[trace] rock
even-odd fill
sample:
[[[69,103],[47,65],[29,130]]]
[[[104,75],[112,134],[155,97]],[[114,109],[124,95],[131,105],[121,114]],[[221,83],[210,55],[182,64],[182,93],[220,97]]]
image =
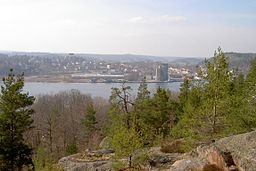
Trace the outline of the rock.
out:
[[[178,153],[164,153],[161,151],[161,147],[153,147],[149,149],[147,153],[148,157],[146,158],[148,158],[146,162],[147,167],[150,167],[152,169],[166,169],[170,167],[174,162],[183,158],[184,156],[184,154]]]
[[[93,156],[86,156],[88,158],[85,158],[85,155],[80,153],[73,155],[61,158],[58,164],[62,167],[64,171],[104,171],[111,170],[112,168],[112,162],[111,162],[108,157],[106,160],[101,160],[107,158],[103,155],[108,154],[113,154],[109,152],[111,151],[95,151],[95,155]],[[101,156],[97,159],[95,156],[96,154]]]
[[[111,145],[110,141],[111,141],[109,137],[106,137],[100,142],[99,147],[101,149],[111,149]]]
[[[138,162],[145,170],[149,170],[188,171],[256,171],[256,131],[238,135],[236,135],[224,138],[210,144],[204,145],[199,146],[191,152],[186,154],[176,153],[165,153],[161,152],[160,147],[156,147],[150,148],[146,151],[147,156],[145,161],[142,163]],[[107,157],[110,155],[113,155],[112,150],[100,150],[98,151],[91,151],[86,154],[86,158],[83,154],[78,154],[62,158],[59,163],[65,171],[76,171],[93,170],[103,171],[112,169],[112,165],[111,158]],[[143,152],[138,151],[133,158],[134,161],[138,160],[139,156],[143,156]]]
[[[235,164],[240,167],[240,170],[251,171],[255,171],[256,169],[256,131],[252,131],[252,132],[237,135],[224,138],[221,139],[215,143],[221,150],[222,151],[228,151],[232,157],[234,161]]]
[[[114,150],[110,150],[102,149],[101,150],[93,151],[87,151],[87,153],[85,153],[85,156],[92,157],[96,157],[111,156],[114,152]]]
[[[203,145],[198,147],[190,153],[190,156],[186,156],[186,159],[178,160],[170,167],[170,170],[177,171],[195,170],[200,171],[206,171],[211,170],[218,171],[256,171],[256,131],[246,133],[223,138],[211,144],[207,145]]]
[[[204,160],[202,160],[198,158],[192,158],[190,159],[184,159],[176,161],[169,169],[171,171],[201,171],[206,163],[208,163]]]

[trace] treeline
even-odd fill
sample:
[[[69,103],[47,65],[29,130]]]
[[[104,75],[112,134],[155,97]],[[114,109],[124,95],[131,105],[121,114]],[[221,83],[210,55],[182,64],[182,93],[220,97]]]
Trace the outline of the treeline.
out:
[[[24,76],[15,77],[12,72],[5,78],[0,97],[0,167],[16,170],[28,165],[30,169],[45,170],[56,170],[53,165],[60,157],[90,149],[97,149],[101,140],[105,139],[104,147],[114,149],[117,157],[128,157],[129,167],[135,167],[140,160],[131,161],[136,151],[142,149],[177,141],[175,148],[168,148],[169,152],[185,152],[201,143],[207,143],[226,136],[253,130],[256,126],[256,60],[253,60],[246,76],[229,69],[228,59],[222,51],[218,49],[211,60],[205,62],[205,67],[198,68],[198,74],[203,80],[193,81],[185,79],[178,94],[172,92],[159,87],[153,95],[148,91],[145,79],[141,81],[136,98],[131,97],[131,88],[124,83],[121,87],[112,88],[112,93],[108,101],[82,94],[76,90],[61,92],[55,95],[42,95],[36,99],[21,91],[24,84]],[[21,153],[26,158],[20,158]],[[14,149],[19,152],[12,153]],[[21,150],[26,147],[26,151]]]

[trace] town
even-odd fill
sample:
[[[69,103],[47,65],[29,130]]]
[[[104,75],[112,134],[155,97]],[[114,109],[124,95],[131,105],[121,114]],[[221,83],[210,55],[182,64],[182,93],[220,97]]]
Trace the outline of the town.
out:
[[[78,82],[103,83],[134,82],[138,82],[145,78],[147,82],[180,82],[186,77],[192,79],[196,79],[197,77],[195,70],[196,65],[186,65],[186,64],[173,61],[147,60],[138,60],[127,62],[129,61],[116,60],[114,61],[99,59],[93,56],[69,53],[67,54],[51,54],[45,53],[31,54],[13,53],[11,54],[0,54],[0,69],[1,67],[0,75],[4,75],[7,69],[5,66],[11,66],[16,71],[20,73],[24,72],[26,81],[31,82]],[[202,59],[195,59],[199,61]]]

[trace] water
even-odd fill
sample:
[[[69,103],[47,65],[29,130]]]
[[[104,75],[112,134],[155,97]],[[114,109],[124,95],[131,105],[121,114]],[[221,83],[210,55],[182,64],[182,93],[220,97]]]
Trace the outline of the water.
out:
[[[111,93],[111,88],[114,87],[121,87],[121,83],[25,83],[24,90],[25,92],[29,92],[31,94],[29,95],[37,96],[41,94],[55,94],[61,91],[65,91],[74,89],[78,90],[82,93],[84,94],[88,94],[94,97],[98,96],[103,98],[108,99]],[[148,90],[152,93],[154,93],[157,88],[159,86],[166,89],[170,89],[172,91],[178,92],[181,83],[179,82],[176,82],[172,83],[152,83],[148,84]],[[139,88],[139,83],[129,83],[125,84],[131,86],[132,90],[132,95],[134,96],[137,92],[138,86]]]
[[[61,91],[66,91],[74,89],[78,90],[82,93],[91,95],[92,97],[96,97],[98,96],[103,98],[108,99],[111,93],[111,89],[112,87],[116,87],[120,88],[121,87],[121,83],[51,83],[31,82],[25,82],[24,91],[25,92],[29,92],[29,94],[35,96],[47,94],[55,94]],[[175,92],[178,92],[180,87],[181,82],[174,82],[172,83],[148,83],[148,90],[152,93],[154,93],[157,88],[159,86],[163,88],[168,89]],[[139,83],[129,83],[125,84],[131,86],[132,90],[132,95],[135,96],[137,92],[138,86],[139,88]]]

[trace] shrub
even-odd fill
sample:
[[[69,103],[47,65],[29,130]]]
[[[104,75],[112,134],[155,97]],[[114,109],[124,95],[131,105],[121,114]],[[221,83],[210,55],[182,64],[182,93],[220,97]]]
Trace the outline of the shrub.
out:
[[[78,153],[78,149],[76,144],[74,143],[69,143],[66,148],[66,153],[67,155],[71,155],[77,153]]]
[[[183,141],[184,140],[179,139],[177,140],[169,140],[169,141],[167,140],[162,143],[160,151],[164,153],[184,153],[184,151],[182,147]]]

